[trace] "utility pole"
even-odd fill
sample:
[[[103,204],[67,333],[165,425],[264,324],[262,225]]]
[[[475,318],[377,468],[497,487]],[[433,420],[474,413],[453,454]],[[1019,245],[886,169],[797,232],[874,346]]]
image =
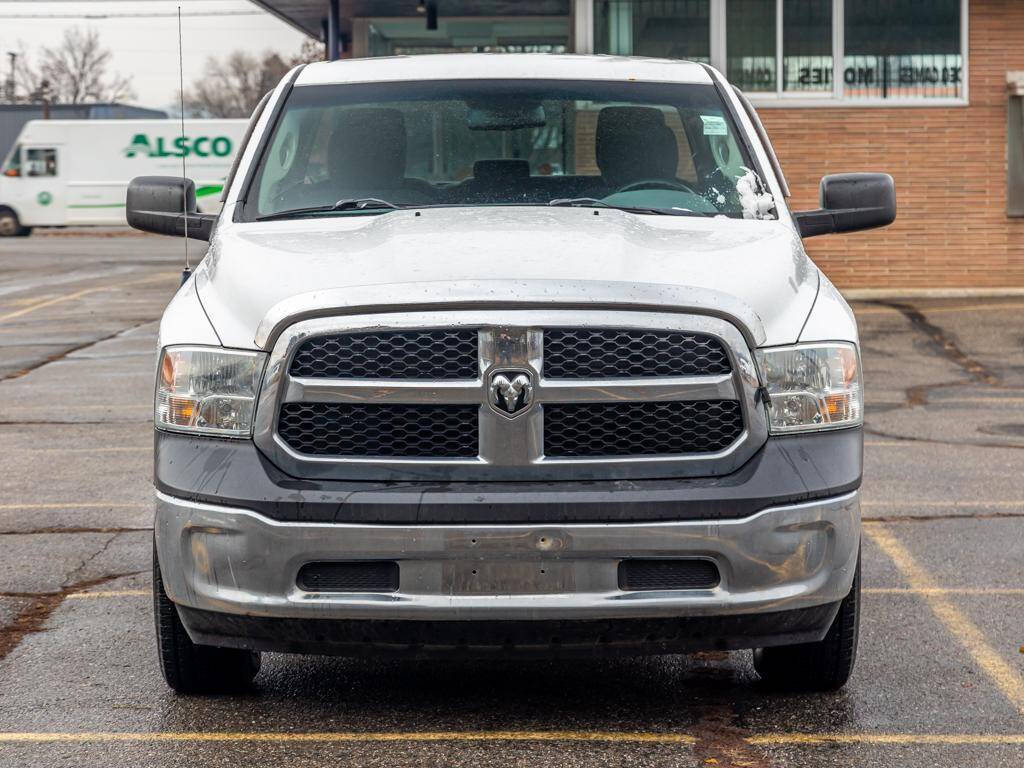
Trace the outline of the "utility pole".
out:
[[[14,104],[16,100],[15,85],[15,77],[17,52],[10,51],[7,53],[10,62],[9,77],[6,83],[6,100],[10,103]]]
[[[42,101],[43,111],[43,120],[50,120],[50,111],[51,93],[49,80],[45,79],[41,81],[39,92]]]

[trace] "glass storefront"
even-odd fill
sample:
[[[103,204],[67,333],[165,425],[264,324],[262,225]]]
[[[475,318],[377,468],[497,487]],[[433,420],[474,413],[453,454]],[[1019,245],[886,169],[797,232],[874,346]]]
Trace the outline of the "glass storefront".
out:
[[[440,16],[430,29],[423,14],[354,19],[355,56],[378,56],[450,52],[526,52],[559,53],[576,50],[603,54],[686,59],[719,67],[730,81],[765,104],[774,99],[792,104],[840,100],[862,104],[923,101],[961,101],[966,97],[965,0],[568,0],[554,6],[516,5],[517,16]],[[541,9],[561,15],[528,15]]]
[[[832,47],[833,25],[833,0],[784,0],[782,8],[783,25],[782,90],[788,92],[800,92],[827,95],[833,91],[833,52]]]
[[[743,90],[753,92],[774,92],[776,88],[776,3],[763,0],[730,0],[726,6],[726,75],[729,80]]]
[[[710,0],[595,0],[594,7],[595,30],[594,53],[685,59],[710,64]]]
[[[730,81],[747,92],[762,97],[794,97],[786,104],[799,104],[799,98],[877,102],[935,100],[961,100],[965,97],[964,0],[772,0],[594,0],[594,52],[689,59],[721,67]],[[843,44],[842,60],[837,62],[833,47]]]
[[[963,82],[963,60],[961,48],[961,1],[957,0],[860,0],[846,3],[844,24],[845,38],[843,75],[845,95],[849,98],[961,97]]]

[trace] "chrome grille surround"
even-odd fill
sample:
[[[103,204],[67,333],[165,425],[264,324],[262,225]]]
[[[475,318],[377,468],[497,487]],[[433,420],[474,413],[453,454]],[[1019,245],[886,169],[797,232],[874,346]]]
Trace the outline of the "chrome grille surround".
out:
[[[750,351],[740,331],[728,321],[704,315],[658,312],[553,309],[549,310],[498,310],[389,313],[304,320],[287,327],[274,344],[261,390],[254,429],[255,444],[283,471],[295,477],[361,480],[471,480],[478,481],[612,479],[717,476],[734,471],[749,459],[767,438],[765,411],[756,399],[758,380]],[[310,402],[364,404],[458,404],[479,406],[479,455],[474,458],[428,458],[316,456],[296,453],[276,431],[281,404]],[[554,458],[543,455],[544,403],[672,402],[697,400],[737,400],[743,413],[743,431],[728,447],[712,453]],[[435,380],[302,378],[288,375],[294,352],[310,338],[340,334],[475,327],[479,334],[479,369],[475,379]],[[580,327],[672,331],[702,334],[719,340],[729,356],[731,373],[699,376],[581,379],[548,379],[543,376],[543,329]],[[489,406],[488,383],[491,373],[508,369],[528,371],[534,381],[533,406],[511,420]]]

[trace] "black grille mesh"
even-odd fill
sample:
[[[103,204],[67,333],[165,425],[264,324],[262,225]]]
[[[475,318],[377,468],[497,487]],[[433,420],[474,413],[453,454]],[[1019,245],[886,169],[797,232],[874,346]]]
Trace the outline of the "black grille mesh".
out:
[[[375,405],[308,403],[285,403],[281,410],[278,429],[280,435],[296,452],[313,455],[424,458],[470,458],[478,456],[478,407],[473,405]]]
[[[395,592],[399,586],[399,567],[396,561],[372,561],[370,562],[320,562],[308,563],[301,568],[297,577],[297,584],[303,590],[313,592]]]
[[[544,335],[544,377],[556,379],[646,377],[725,374],[731,370],[728,357],[721,343],[712,337],[684,332],[622,329],[548,329]]]
[[[478,371],[478,332],[474,329],[447,329],[443,330],[419,330],[333,335],[314,338],[302,343],[291,363],[290,374],[297,377],[339,378],[417,379],[432,380],[475,379]]]
[[[709,589],[718,585],[720,578],[717,566],[709,560],[692,559],[640,560],[623,560],[619,565],[618,574],[619,589],[630,591],[674,590],[681,589]]]
[[[548,457],[582,457],[711,453],[727,448],[743,431],[742,413],[738,402],[729,400],[704,400],[700,401],[670,402],[564,404],[548,404],[544,406],[544,451]]]

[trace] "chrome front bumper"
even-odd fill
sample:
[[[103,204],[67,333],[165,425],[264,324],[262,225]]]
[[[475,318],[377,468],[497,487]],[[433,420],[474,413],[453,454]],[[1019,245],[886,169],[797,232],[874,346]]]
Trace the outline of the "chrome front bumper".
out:
[[[278,522],[246,509],[193,502],[157,493],[156,544],[165,588],[172,601],[187,608],[235,616],[310,619],[506,620],[652,618],[741,615],[791,610],[834,603],[848,595],[854,575],[860,542],[859,492],[801,504],[774,507],[736,520],[602,524],[428,525],[382,525]],[[400,591],[391,594],[307,593],[295,584],[299,568],[314,560],[398,560],[400,568]],[[714,589],[630,592],[618,589],[618,562],[627,557],[704,557],[716,562],[722,581]]]

